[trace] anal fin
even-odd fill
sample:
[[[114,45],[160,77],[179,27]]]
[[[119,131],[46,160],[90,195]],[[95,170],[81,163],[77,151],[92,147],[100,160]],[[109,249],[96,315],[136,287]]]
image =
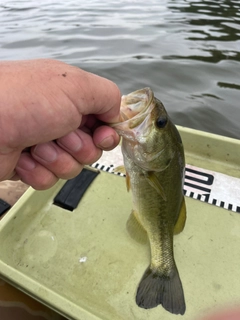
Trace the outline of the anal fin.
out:
[[[128,232],[131,237],[136,241],[140,243],[144,244],[148,242],[148,238],[147,233],[139,221],[138,221],[136,212],[133,209],[127,221],[126,226]]]

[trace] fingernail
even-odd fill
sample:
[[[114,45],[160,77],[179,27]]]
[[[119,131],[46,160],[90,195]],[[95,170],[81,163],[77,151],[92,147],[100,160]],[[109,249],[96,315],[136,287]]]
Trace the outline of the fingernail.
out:
[[[112,148],[114,145],[115,140],[114,140],[113,136],[109,136],[107,137],[101,141],[101,143],[99,145],[101,148],[106,149]]]
[[[58,138],[58,143],[59,143],[69,150],[69,151],[76,152],[80,150],[82,146],[82,141],[78,134],[74,132],[72,132],[67,135],[59,139]]]
[[[52,162],[56,160],[57,156],[57,151],[54,146],[54,142],[48,142],[50,143],[45,143],[37,145],[33,150],[34,155],[35,155],[47,162]]]
[[[34,160],[29,156],[27,157],[20,157],[20,158],[17,164],[17,168],[23,169],[28,171],[33,170],[36,166],[36,164]]]

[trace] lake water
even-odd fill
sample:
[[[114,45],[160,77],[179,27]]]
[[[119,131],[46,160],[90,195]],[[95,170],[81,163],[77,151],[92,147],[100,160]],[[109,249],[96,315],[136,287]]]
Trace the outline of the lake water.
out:
[[[24,0],[0,0],[0,60],[40,58],[52,58],[59,59],[110,79],[116,82],[124,94],[149,85],[154,90],[155,94],[164,104],[176,124],[233,137],[240,138],[239,124],[240,116],[240,1],[218,0],[213,1],[197,0],[120,0],[116,1],[112,0],[99,1],[95,0],[76,1]]]

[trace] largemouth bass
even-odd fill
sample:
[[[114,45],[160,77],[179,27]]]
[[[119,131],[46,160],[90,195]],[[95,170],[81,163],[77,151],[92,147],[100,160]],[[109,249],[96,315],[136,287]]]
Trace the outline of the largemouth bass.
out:
[[[171,313],[184,315],[186,307],[182,285],[174,258],[173,247],[173,235],[182,231],[184,227],[186,218],[186,210],[183,192],[183,182],[185,163],[183,145],[178,131],[170,119],[163,105],[154,95],[150,88],[144,88],[122,97],[121,110],[122,121],[112,126],[122,138],[122,150],[126,172],[127,189],[132,191],[133,209],[128,224],[134,222],[142,227],[147,234],[151,251],[151,261],[141,280],[137,290],[136,301],[138,306],[147,309],[155,307],[160,304]]]

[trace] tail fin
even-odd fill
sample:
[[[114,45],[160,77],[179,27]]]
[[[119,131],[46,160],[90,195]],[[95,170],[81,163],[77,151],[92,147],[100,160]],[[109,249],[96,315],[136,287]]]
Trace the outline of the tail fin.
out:
[[[160,304],[168,311],[174,314],[179,314],[183,315],[186,309],[183,290],[180,278],[176,267],[168,276],[153,271],[149,268],[145,272],[140,283],[137,291],[136,300],[137,306],[147,309],[153,308]]]

